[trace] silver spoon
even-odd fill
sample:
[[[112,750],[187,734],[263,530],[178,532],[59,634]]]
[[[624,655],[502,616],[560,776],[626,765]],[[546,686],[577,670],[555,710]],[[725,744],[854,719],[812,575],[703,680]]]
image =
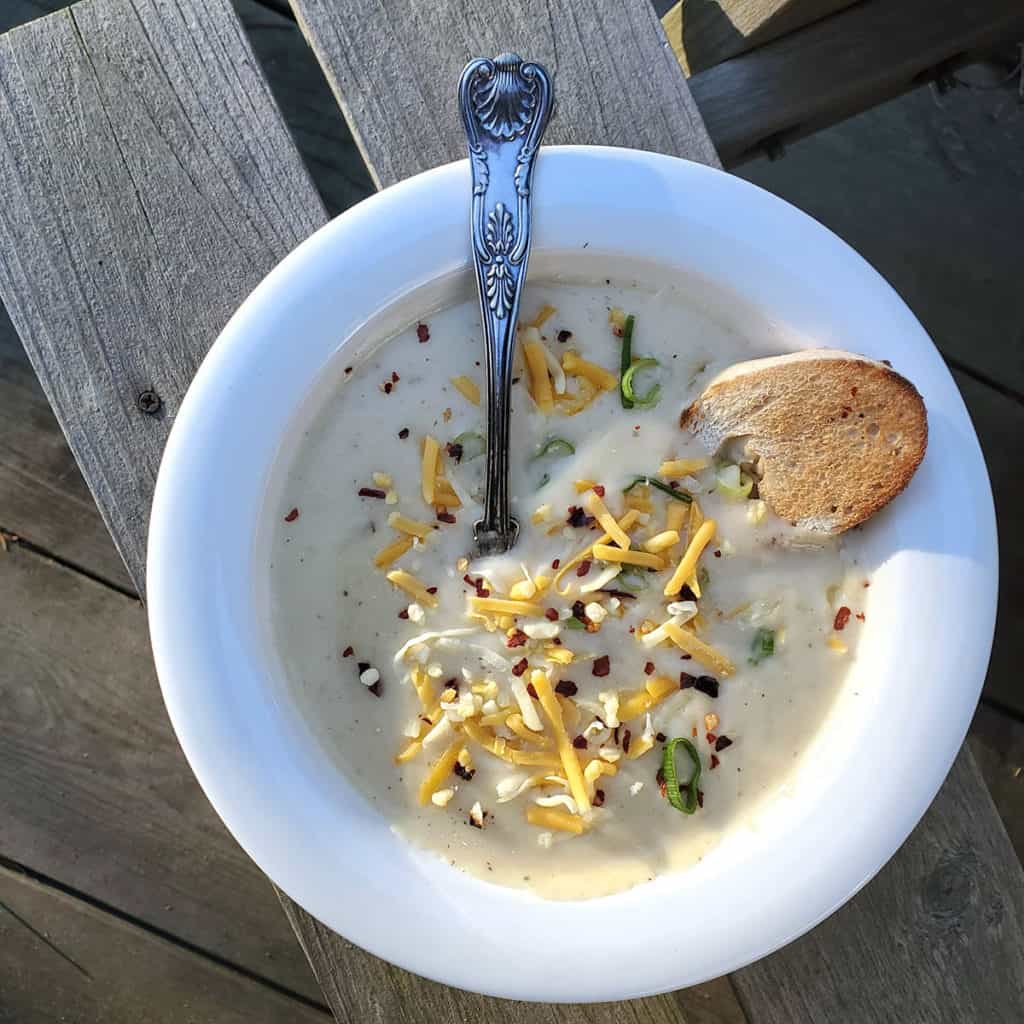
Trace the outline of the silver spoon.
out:
[[[467,64],[459,83],[459,103],[466,130],[472,176],[471,237],[486,352],[487,405],[486,485],[483,518],[474,525],[474,539],[480,556],[508,552],[518,536],[518,524],[510,512],[508,481],[512,358],[519,307],[531,243],[531,184],[536,155],[550,115],[553,94],[549,77],[542,65],[522,61],[518,55],[507,52],[491,60],[479,58]]]

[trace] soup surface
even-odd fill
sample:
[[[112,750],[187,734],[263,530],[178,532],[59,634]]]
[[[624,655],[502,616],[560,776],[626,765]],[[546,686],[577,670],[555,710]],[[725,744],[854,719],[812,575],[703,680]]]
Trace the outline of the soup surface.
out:
[[[314,736],[348,777],[407,840],[492,883],[532,888],[546,898],[583,898],[608,894],[693,863],[780,795],[839,692],[861,624],[867,579],[836,541],[798,534],[756,498],[756,466],[729,462],[739,453],[708,453],[678,427],[679,414],[715,374],[736,361],[764,354],[669,290],[531,282],[524,297],[513,399],[511,491],[521,534],[512,553],[474,560],[471,531],[480,514],[484,464],[483,353],[475,300],[448,307],[380,344],[364,361],[343,371],[282,469],[284,484],[272,541],[270,580],[274,636],[290,692]]]

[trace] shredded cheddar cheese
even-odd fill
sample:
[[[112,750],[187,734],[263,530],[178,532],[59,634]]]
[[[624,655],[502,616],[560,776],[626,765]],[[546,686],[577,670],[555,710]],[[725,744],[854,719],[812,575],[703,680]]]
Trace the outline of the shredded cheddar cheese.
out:
[[[507,760],[507,741],[502,737],[496,736],[491,730],[471,719],[461,724],[464,733],[480,746],[495,756]]]
[[[469,377],[464,375],[460,375],[455,377],[451,378],[451,383],[469,402],[475,406],[480,406],[480,393],[479,388],[475,381]]]
[[[559,755],[542,751],[527,751],[512,748],[509,753],[512,763],[525,766],[540,766],[555,769],[561,767],[563,763]]]
[[[594,515],[598,522],[610,539],[614,541],[621,549],[628,550],[631,544],[629,536],[619,525],[608,509],[602,497],[592,490],[586,494],[584,501],[585,507],[590,514]]]
[[[506,727],[526,742],[545,749],[550,749],[552,745],[551,740],[541,733],[534,732],[525,725],[522,715],[518,713],[509,715],[505,721]]]
[[[412,519],[398,512],[392,512],[388,518],[388,524],[398,531],[422,539],[426,537],[433,531],[433,527],[429,524]]]
[[[543,344],[539,339],[539,334],[535,328],[528,328],[524,333],[523,353],[530,381],[530,392],[539,409],[548,415],[554,411],[554,398]]]
[[[665,596],[672,596],[678,593],[684,584],[694,576],[697,563],[700,556],[707,545],[715,535],[716,525],[715,520],[707,520],[702,522],[695,534],[691,535],[690,541],[684,554],[663,591]]]
[[[448,481],[442,478],[435,479],[434,498],[434,502],[435,506],[442,506],[448,508],[461,508],[462,504],[461,500]]]
[[[593,547],[593,553],[595,557],[603,561],[628,564],[658,570],[665,569],[665,561],[656,555],[639,551],[625,550],[602,543],[596,543]]]
[[[436,595],[429,593],[425,584],[416,577],[403,570],[394,570],[385,577],[394,585],[412,596],[419,604],[434,608],[439,604]]]
[[[573,651],[565,646],[549,645],[544,648],[545,659],[554,663],[565,665],[571,664],[575,656]]]
[[[618,387],[618,379],[614,374],[600,366],[581,357],[572,350],[564,354],[562,360],[562,368],[568,374],[584,378],[602,391],[612,391]]]
[[[429,804],[433,795],[442,785],[452,771],[463,745],[462,736],[457,736],[440,757],[427,774],[420,785],[418,793],[418,801],[421,806]]]
[[[573,797],[576,801],[580,814],[585,816],[590,813],[591,805],[577,754],[565,729],[561,708],[552,689],[547,673],[542,670],[534,670],[531,674],[531,681],[543,709],[551,724],[560,760]]]
[[[479,613],[502,614],[513,616],[544,617],[544,609],[538,604],[530,602],[488,597],[484,598],[469,596],[468,601],[472,610]]]
[[[557,312],[556,308],[548,304],[544,304],[533,319],[529,322],[528,326],[538,329],[542,327],[547,320]]]
[[[386,568],[411,549],[414,539],[410,536],[401,536],[384,547],[374,556],[373,563],[376,568]]]
[[[423,500],[429,505],[433,505],[435,500],[435,482],[438,474],[440,445],[432,436],[427,435],[423,442],[421,472],[421,483]]]
[[[679,683],[674,679],[667,677],[656,677],[646,682],[645,689],[626,693],[620,695],[618,714],[620,721],[628,721],[646,713],[672,693],[679,689]]]
[[[603,392],[586,378],[576,377],[578,391],[574,394],[567,391],[565,394],[556,395],[555,400],[559,412],[566,416],[574,416],[586,408]]]
[[[554,579],[553,584],[561,595],[565,596],[569,591],[559,589],[559,583],[569,570],[574,568],[592,553],[596,544],[603,544],[612,538],[605,532],[597,540],[594,544],[589,545],[570,559],[567,563],[561,566]],[[640,513],[635,510],[629,510],[618,522],[619,527],[624,531],[630,530],[638,521]]]
[[[681,537],[682,531],[687,523],[690,515],[689,508],[684,504],[675,500],[667,502],[666,513],[666,532],[670,531],[675,532]]]
[[[658,470],[658,475],[670,479],[679,479],[687,476],[691,476],[707,467],[708,461],[702,458],[694,459],[680,459],[663,461]]]
[[[526,810],[526,818],[528,823],[541,828],[572,833],[579,835],[586,831],[587,825],[582,818],[564,809],[552,807],[542,807],[532,803]]]
[[[657,554],[666,550],[674,546],[679,541],[680,537],[679,533],[675,530],[666,530],[651,537],[643,543],[643,548],[648,552]]]
[[[700,663],[724,676],[731,676],[735,671],[735,666],[728,658],[713,647],[695,636],[692,632],[681,627],[669,621],[663,627],[667,635],[680,649],[689,654]]]

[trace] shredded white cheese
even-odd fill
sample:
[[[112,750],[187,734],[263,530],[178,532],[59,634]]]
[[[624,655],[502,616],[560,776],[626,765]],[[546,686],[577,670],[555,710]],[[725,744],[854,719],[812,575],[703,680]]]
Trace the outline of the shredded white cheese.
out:
[[[537,842],[539,846],[545,849],[549,849],[552,845],[553,841],[553,833],[546,831],[541,833],[537,837]]]
[[[543,732],[543,725],[532,699],[527,691],[526,685],[521,677],[512,676],[510,683],[511,688],[521,712],[524,723],[528,729],[538,732]]]
[[[603,622],[609,613],[599,602],[589,602],[585,607],[585,614],[590,620],[596,623]]]
[[[631,795],[636,796],[643,789],[644,785],[643,781],[638,780],[632,784],[629,789]]]
[[[414,602],[406,608],[408,619],[415,624],[422,623],[425,617],[425,610],[418,603]]]
[[[450,720],[447,716],[442,716],[438,722],[423,738],[422,743],[424,748],[430,747],[442,740],[447,740],[452,736],[453,732],[452,724]]]
[[[520,774],[508,776],[499,780],[495,787],[498,803],[506,803],[516,798],[531,787],[531,779],[529,775]]]
[[[472,805],[469,816],[471,821],[478,827],[482,828],[484,823],[484,813],[479,800]]]
[[[603,719],[606,725],[612,729],[616,728],[620,723],[618,716],[619,702],[618,694],[614,692],[603,691],[598,694],[598,699],[603,707],[604,711]]]
[[[601,759],[612,763],[618,761],[621,756],[621,752],[618,748],[606,746],[604,746],[598,749],[598,754]]]
[[[453,788],[446,788],[437,791],[431,795],[431,799],[432,803],[441,807],[445,807],[451,800],[454,796],[455,792]]]
[[[560,634],[561,628],[557,622],[543,621],[545,622],[530,622],[526,623],[521,627],[524,633],[531,639],[552,639],[556,637]]]
[[[380,674],[378,670],[372,667],[363,671],[360,675],[360,680],[365,686],[370,687],[377,683],[380,679]]]
[[[604,588],[618,576],[622,570],[622,564],[609,564],[595,577],[580,585],[579,590],[582,593],[590,593]]]
[[[536,804],[543,807],[548,807],[563,806],[572,814],[578,814],[578,808],[575,800],[570,796],[566,794],[556,794],[549,796],[540,796],[535,799]]]
[[[479,632],[478,627],[463,627],[444,630],[424,632],[412,638],[400,647],[392,659],[396,662],[401,661],[410,650],[444,638],[451,638],[467,636]]]

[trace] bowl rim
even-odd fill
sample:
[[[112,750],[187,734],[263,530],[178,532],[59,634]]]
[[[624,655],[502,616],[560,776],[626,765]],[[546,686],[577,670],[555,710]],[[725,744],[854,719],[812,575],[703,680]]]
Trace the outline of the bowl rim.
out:
[[[912,633],[907,664],[941,675],[941,707],[924,707],[889,765],[893,778],[871,810],[843,808],[845,828],[863,831],[853,840],[837,833],[835,816],[797,818],[805,829],[752,886],[737,877],[717,924],[702,919],[703,945],[695,951],[672,922],[655,923],[626,949],[608,941],[607,916],[649,914],[687,890],[674,875],[598,901],[554,903],[466,878],[435,859],[391,847],[380,822],[369,822],[344,787],[328,791],[295,747],[282,708],[269,701],[238,701],[265,671],[257,651],[245,643],[252,616],[246,607],[259,495],[275,451],[266,422],[287,418],[274,389],[299,395],[373,310],[384,308],[418,285],[467,265],[469,162],[460,161],[426,172],[372,196],[324,226],[283,260],[240,306],[208,353],[178,412],[163,458],[154,496],[147,553],[149,619],[154,656],[165,703],[183,750],[205,793],[235,838],[277,885],[310,913],[372,953],[433,980],[492,995],[529,1000],[585,1002],[627,998],[683,987],[735,970],[798,937],[842,905],[895,853],[934,798],[962,742],[984,678],[995,621],[997,558],[994,507],[981,450],[956,386],[929,337],[894,291],[860,256],[816,221],[756,186],[707,166],[638,150],[545,146],[538,161],[535,195],[537,249],[556,248],[599,215],[613,224],[642,223],[661,260],[685,259],[699,272],[726,273],[716,246],[750,244],[754,258],[792,265],[816,285],[848,296],[836,319],[882,327],[926,401],[963,494],[957,525],[932,524],[940,550],[910,552],[927,615],[938,615],[940,579],[955,567],[963,606],[956,679],[924,648],[943,634],[929,620]],[[522,927],[496,938],[474,924],[473,899],[519,915]],[[715,241],[698,257],[670,255],[658,221]],[[931,455],[901,502],[925,504],[938,488],[934,428]],[[574,943],[553,971],[550,947],[534,938],[572,926]],[[309,336],[283,354],[279,336],[287,327],[309,327]],[[330,337],[321,322],[328,287],[338,323]],[[365,266],[366,251],[381,252],[379,265]],[[239,411],[240,389],[258,398]],[[184,522],[192,537],[184,552],[179,540]],[[848,780],[838,779],[833,792],[849,794]],[[212,509],[211,488],[224,484]]]

